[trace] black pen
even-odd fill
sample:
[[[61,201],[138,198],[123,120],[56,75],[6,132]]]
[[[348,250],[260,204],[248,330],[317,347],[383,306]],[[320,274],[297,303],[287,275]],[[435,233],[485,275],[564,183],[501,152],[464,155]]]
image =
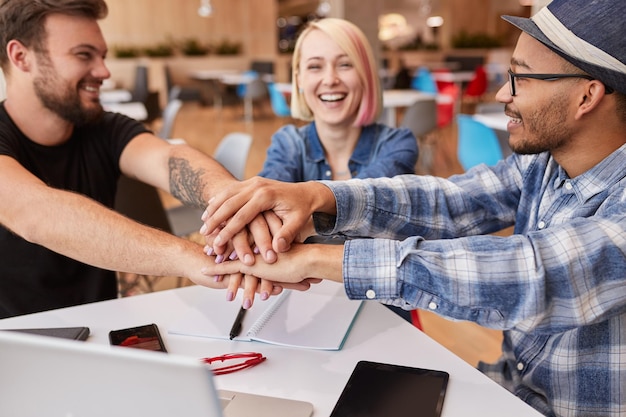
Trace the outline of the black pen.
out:
[[[238,336],[241,332],[243,319],[247,311],[247,310],[242,307],[241,306],[230,331],[230,340],[231,340]]]

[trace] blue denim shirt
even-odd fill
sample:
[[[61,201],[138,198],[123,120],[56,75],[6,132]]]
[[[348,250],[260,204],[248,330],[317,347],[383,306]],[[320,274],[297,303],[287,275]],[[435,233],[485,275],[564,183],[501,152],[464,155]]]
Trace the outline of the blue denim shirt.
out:
[[[356,239],[345,242],[343,274],[346,294],[353,299],[376,299],[385,303],[431,310],[448,318],[473,321],[485,327],[504,329],[503,356],[497,364],[480,366],[483,371],[547,416],[625,416],[626,411],[626,150],[626,144],[590,170],[574,178],[569,178],[548,153],[523,156],[515,154],[493,167],[482,165],[449,179],[410,175],[382,179],[323,182],[334,192],[337,202],[337,216],[315,215],[317,232],[378,237],[374,239]],[[515,224],[513,236],[503,237],[487,234]]]
[[[284,126],[273,135],[271,144],[268,149],[265,164],[259,176],[287,182],[298,182],[302,181],[332,179],[332,173],[325,156],[325,152],[317,134],[314,122],[298,128],[293,125]],[[380,124],[372,124],[362,128],[361,135],[349,162],[349,168],[353,178],[390,177],[401,174],[413,173],[418,155],[417,141],[411,131],[405,128],[393,128]]]

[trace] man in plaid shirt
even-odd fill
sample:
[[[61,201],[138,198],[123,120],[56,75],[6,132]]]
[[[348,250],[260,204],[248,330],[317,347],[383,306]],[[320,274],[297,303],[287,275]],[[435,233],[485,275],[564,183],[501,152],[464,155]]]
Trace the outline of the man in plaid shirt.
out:
[[[209,235],[212,252],[224,251],[224,243],[258,213],[271,211],[283,222],[273,229],[273,246],[279,254],[277,263],[267,264],[259,258],[253,267],[229,261],[204,272],[216,275],[239,272],[275,282],[296,282],[322,278],[343,281],[348,298],[371,299],[403,307],[427,309],[443,316],[504,330],[503,355],[495,365],[480,364],[482,370],[546,416],[626,416],[626,39],[620,33],[626,4],[623,0],[555,0],[530,19],[503,17],[523,31],[512,56],[508,82],[496,95],[505,106],[513,155],[491,167],[482,165],[448,179],[407,175],[381,179],[281,184],[255,178],[212,199],[205,215],[204,232]],[[290,244],[306,232],[304,226],[312,214],[317,234],[343,234],[353,238],[340,246]],[[515,233],[508,237],[489,235],[513,224]],[[245,297],[253,297],[256,281],[246,278]],[[224,226],[219,233],[208,234],[220,225]],[[236,291],[235,281],[228,286]]]

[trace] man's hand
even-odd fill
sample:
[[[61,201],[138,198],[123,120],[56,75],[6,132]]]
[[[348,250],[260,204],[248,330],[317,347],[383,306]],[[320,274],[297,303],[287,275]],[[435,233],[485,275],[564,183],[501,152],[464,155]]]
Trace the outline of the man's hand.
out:
[[[272,248],[272,231],[278,230],[282,224],[280,220],[270,212],[266,214],[259,214],[247,227],[236,233],[232,239],[228,244],[219,246],[214,246],[214,240],[220,231],[221,227],[210,233],[206,232],[204,226],[199,233],[204,234],[205,244],[204,252],[210,256],[216,255],[216,263],[220,263],[226,260],[240,259],[244,263],[251,266],[255,261],[255,254],[261,254],[265,262],[272,263],[276,261],[276,254]]]
[[[205,223],[200,232],[206,236],[214,233],[212,246],[215,253],[223,253],[229,242],[241,231],[248,226],[257,243],[257,234],[263,235],[268,229],[273,236],[272,247],[275,252],[280,253],[288,250],[293,242],[303,238],[302,232],[310,221],[312,214],[317,211],[335,213],[335,203],[334,196],[328,188],[318,182],[286,183],[255,177],[251,179],[232,186],[217,194],[211,199],[203,217]],[[258,215],[271,211],[283,224],[277,225],[273,223],[264,231],[258,220]]]

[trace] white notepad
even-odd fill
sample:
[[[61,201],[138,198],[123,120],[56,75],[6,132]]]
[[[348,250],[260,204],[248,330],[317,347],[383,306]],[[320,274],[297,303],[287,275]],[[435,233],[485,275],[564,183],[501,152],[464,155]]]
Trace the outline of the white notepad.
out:
[[[314,285],[307,292],[286,290],[278,296],[266,301],[256,300],[253,306],[244,317],[241,334],[233,340],[246,341],[255,341],[292,347],[327,350],[340,350],[362,303],[360,300],[348,300],[342,285],[328,280]],[[228,339],[230,330],[241,305],[240,297],[231,302],[224,301],[216,302],[207,299],[206,302],[199,301],[191,312],[185,315],[168,329],[169,333],[174,334],[213,338]]]

